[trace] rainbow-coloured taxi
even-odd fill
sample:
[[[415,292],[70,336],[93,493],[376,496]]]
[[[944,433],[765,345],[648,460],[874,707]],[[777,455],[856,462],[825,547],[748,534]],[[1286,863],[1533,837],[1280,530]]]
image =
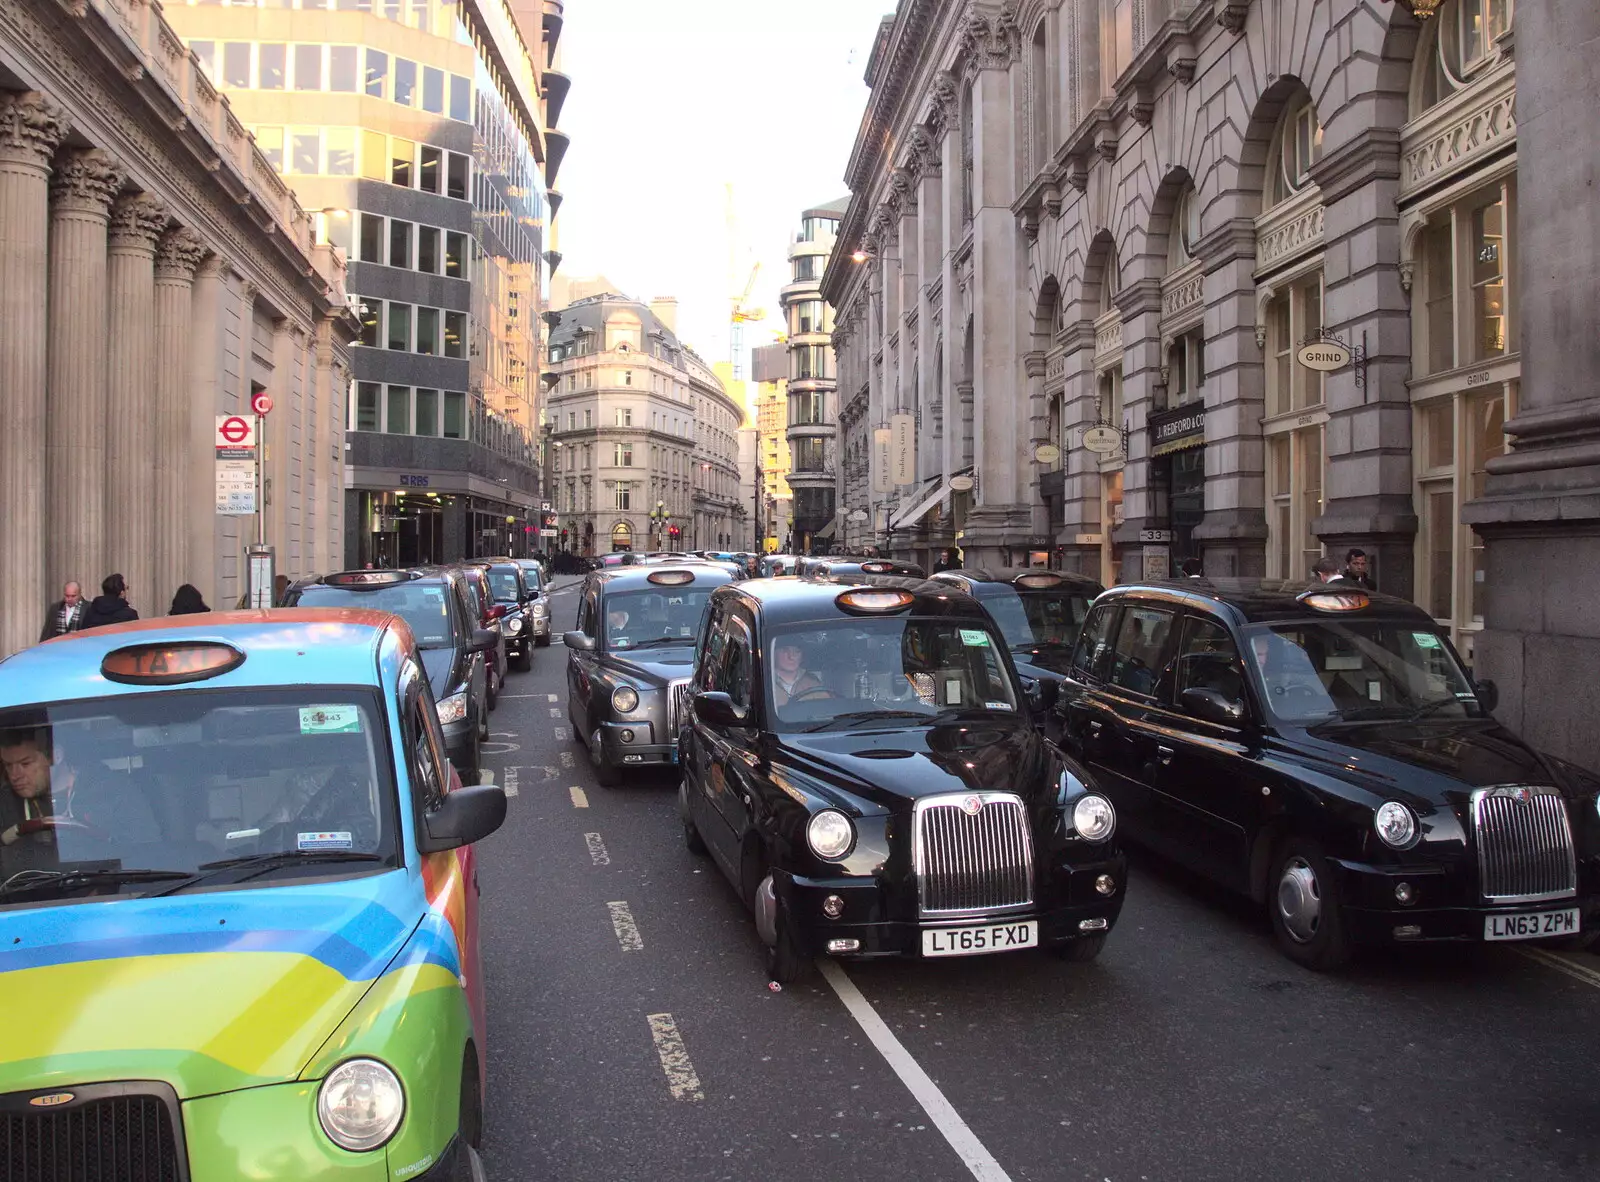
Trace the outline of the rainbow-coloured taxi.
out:
[[[0,1050],[0,1177],[38,1179],[466,1180],[480,1178],[485,1013],[477,950],[477,889],[472,845],[503,822],[506,798],[498,786],[462,787],[446,758],[435,707],[412,635],[400,617],[363,610],[288,610],[183,616],[110,627],[52,641],[0,662],[0,1004],[8,1031]]]

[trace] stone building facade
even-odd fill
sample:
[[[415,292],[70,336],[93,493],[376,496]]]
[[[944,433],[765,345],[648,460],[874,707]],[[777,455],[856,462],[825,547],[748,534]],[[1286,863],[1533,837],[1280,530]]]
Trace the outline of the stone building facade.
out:
[[[256,519],[216,514],[213,442],[217,413],[248,412],[252,393],[266,389],[276,401],[265,430],[265,533],[281,571],[292,576],[330,568],[342,555],[343,430],[355,320],[345,302],[343,258],[334,248],[314,245],[313,224],[157,8],[144,2],[9,0],[0,6],[0,403],[7,421],[0,447],[0,656],[36,641],[45,607],[71,578],[93,594],[104,574],[122,572],[143,615],[163,614],[177,585],[192,582],[213,606],[228,606],[244,592],[244,549],[256,539]]]
[[[800,230],[791,237],[788,253],[791,275],[779,293],[786,327],[789,369],[786,393],[788,404],[789,485],[793,523],[793,546],[797,553],[811,553],[814,539],[827,546],[836,535],[836,474],[839,468],[837,435],[838,403],[835,362],[831,339],[834,328],[833,312],[821,296],[821,282],[835,239],[839,221],[847,203],[842,199],[803,211]]]
[[[1594,381],[1562,358],[1594,358],[1596,336],[1571,309],[1594,303],[1595,205],[1580,178],[1600,159],[1594,134],[1575,112],[1590,88],[1553,83],[1565,143],[1548,142],[1571,186],[1564,209],[1542,201],[1547,259],[1526,256],[1519,79],[1530,67],[1515,23],[1536,22],[1541,69],[1594,7],[1449,0],[1420,20],[1406,0],[907,0],[884,24],[867,73],[872,93],[846,176],[854,195],[823,288],[838,310],[843,437],[865,446],[868,463],[841,495],[848,507],[866,507],[879,458],[869,432],[897,410],[918,416],[917,486],[900,487],[879,544],[920,559],[954,540],[971,564],[1044,562],[1118,581],[1161,575],[1192,556],[1213,576],[1305,577],[1316,558],[1365,549],[1381,587],[1427,606],[1471,659],[1480,634],[1495,634],[1496,578],[1533,563],[1533,537],[1594,538],[1593,484],[1573,450],[1594,420],[1549,391],[1525,394],[1524,358],[1537,339],[1567,387]],[[1557,618],[1566,639],[1595,634],[1569,610],[1509,612],[1513,635],[1484,668],[1520,686],[1529,627]],[[1507,549],[1521,558],[1498,571],[1491,550],[1519,511],[1547,523]],[[1495,497],[1516,472],[1544,471],[1566,453],[1562,474]],[[1557,308],[1537,287],[1556,272],[1570,279]],[[1600,755],[1600,739],[1570,741]]]
[[[716,371],[675,336],[675,299],[656,300],[647,305],[610,291],[582,297],[551,313],[547,407],[550,489],[562,532],[558,546],[586,556],[621,551],[724,549],[750,545],[750,508],[740,499],[739,436],[744,410],[726,391]]]

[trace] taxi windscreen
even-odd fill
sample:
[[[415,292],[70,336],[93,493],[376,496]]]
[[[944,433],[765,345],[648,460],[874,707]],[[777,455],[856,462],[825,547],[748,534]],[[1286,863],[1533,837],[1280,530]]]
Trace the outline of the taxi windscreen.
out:
[[[522,570],[524,581],[530,591],[538,591],[542,589],[542,576],[537,563],[522,564]]]
[[[690,586],[607,593],[602,601],[607,649],[618,650],[684,645],[694,645],[705,609],[714,587],[707,585],[700,588]]]
[[[303,588],[292,606],[358,608],[391,613],[401,616],[409,626],[418,645],[423,648],[440,648],[454,645],[454,637],[445,586],[435,583],[409,582],[367,590],[314,585]]]
[[[932,718],[954,710],[1016,711],[1018,698],[1009,672],[998,650],[999,640],[982,621],[893,616],[822,622],[777,629],[769,634],[766,668],[778,730],[819,730],[834,726],[870,725],[874,716]]]
[[[1260,678],[1271,713],[1290,722],[1317,722],[1437,718],[1456,719],[1484,716],[1471,682],[1437,631],[1407,623],[1341,620],[1263,625],[1247,631],[1247,654]]]
[[[1084,596],[1061,592],[1031,592],[1022,595],[1008,586],[1002,591],[986,595],[982,600],[984,608],[989,612],[1013,651],[1041,646],[1069,647],[1074,644],[1088,609],[1089,600]]]
[[[202,690],[0,711],[0,897],[62,869],[109,876],[119,870],[175,871],[174,879],[231,859],[295,862],[298,855],[315,852],[329,873],[341,872],[344,863],[391,856],[396,848],[396,793],[388,755],[384,719],[372,691],[346,687],[299,687],[283,690]],[[252,885],[271,885],[275,878],[251,876]]]
[[[489,571],[488,576],[496,603],[519,603],[523,593],[517,570],[496,568]]]

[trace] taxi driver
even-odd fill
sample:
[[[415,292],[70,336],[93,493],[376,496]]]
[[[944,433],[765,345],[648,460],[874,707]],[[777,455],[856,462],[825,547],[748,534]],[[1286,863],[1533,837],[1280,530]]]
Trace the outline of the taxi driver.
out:
[[[606,616],[608,639],[615,640],[626,635],[626,629],[630,620],[630,613],[619,604],[608,605]]]
[[[0,768],[4,773],[8,791],[0,795],[0,846],[11,847],[20,841],[30,845],[49,845],[57,816],[70,816],[70,801],[74,780],[72,768],[52,759],[52,745],[48,728],[26,728],[0,732]]]
[[[785,638],[777,641],[774,646],[773,688],[776,705],[781,707],[798,698],[802,698],[809,692],[821,688],[824,684],[818,675],[804,668],[805,655],[802,645],[794,638]]]

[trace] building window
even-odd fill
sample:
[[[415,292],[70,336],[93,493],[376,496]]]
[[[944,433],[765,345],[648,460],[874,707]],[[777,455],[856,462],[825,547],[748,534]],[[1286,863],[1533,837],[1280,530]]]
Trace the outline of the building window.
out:
[[[435,194],[440,193],[443,153],[441,149],[423,144],[419,152],[418,186],[422,191]]]
[[[390,141],[389,155],[390,159],[390,182],[396,185],[408,188],[413,186],[413,166],[415,154],[415,145],[413,141],[394,136]]]
[[[1267,417],[1271,418],[1322,405],[1324,397],[1324,375],[1298,364],[1295,355],[1300,343],[1323,330],[1322,275],[1320,269],[1287,285],[1287,289],[1271,299],[1266,306],[1269,365],[1267,371]]]
[[[617,407],[615,410],[615,425],[619,427],[632,427],[632,407]]]
[[[445,235],[445,274],[450,277],[465,279],[470,278],[467,263],[467,239],[465,234],[447,231]]]
[[[335,45],[330,47],[329,56],[329,82],[331,92],[354,93],[358,88],[358,52],[356,46]]]
[[[420,354],[435,355],[439,350],[439,310],[429,307],[419,306],[416,310],[416,328],[415,351]]]
[[[461,392],[446,392],[444,396],[443,409],[443,428],[442,433],[445,438],[458,439],[466,439],[466,395]]]
[[[437,274],[439,267],[440,230],[436,227],[420,226],[417,229],[417,270],[431,274]]]
[[[1459,0],[1458,6],[1460,47],[1463,67],[1469,70],[1482,63],[1494,52],[1496,39],[1510,27],[1512,0]]]
[[[1416,325],[1415,362],[1424,373],[1438,373],[1498,358],[1517,348],[1508,266],[1512,254],[1516,180],[1512,177],[1480,190],[1431,215],[1420,236],[1419,314]]]
[[[466,357],[465,340],[467,333],[467,313],[460,311],[445,311],[444,316],[444,341],[443,354],[447,357],[461,359]]]
[[[360,299],[360,310],[359,315],[361,326],[360,344],[377,348],[380,343],[380,324],[383,303],[380,299],[370,298]]]
[[[445,110],[445,74],[442,70],[428,66],[423,66],[422,105],[424,111],[437,114],[443,114]]]
[[[402,386],[388,386],[387,391],[387,400],[385,429],[388,434],[411,434],[410,409],[410,388]]]
[[[633,467],[633,445],[629,443],[614,443],[614,467]]]
[[[421,436],[435,436],[440,435],[438,390],[418,388],[415,392],[415,434]]]
[[[463,122],[471,122],[471,80],[464,76],[450,75],[450,95],[449,118]]]
[[[327,175],[350,177],[355,175],[356,167],[356,131],[352,128],[328,128],[325,133],[327,157],[327,163],[325,171]]]
[[[354,429],[358,431],[377,431],[379,427],[379,409],[380,387],[377,383],[359,382],[357,388]]]
[[[592,429],[593,425],[593,408],[586,408],[583,412],[583,423],[584,429]]]
[[[302,91],[322,91],[322,64],[323,46],[319,44],[297,44],[294,48],[294,89]]]
[[[389,257],[388,262],[390,266],[409,269],[411,265],[411,245],[412,223],[398,219],[390,219],[388,228],[389,248]]]
[[[825,441],[820,438],[808,437],[791,441],[793,471],[805,473],[819,473],[825,471]]]
[[[453,152],[448,154],[446,195],[452,198],[465,200],[469,197],[468,182],[470,160],[468,156]]]
[[[406,59],[395,58],[393,101],[402,106],[410,107],[415,105],[414,101],[417,81],[417,63]]]
[[[1291,579],[1309,577],[1311,568],[1321,555],[1321,542],[1312,531],[1313,522],[1322,512],[1323,467],[1322,424],[1274,433],[1268,437],[1271,501],[1268,577]]]
[[[1205,377],[1205,340],[1203,328],[1195,328],[1181,334],[1171,341],[1167,354],[1166,395],[1164,409],[1203,400]]]
[[[365,50],[365,93],[369,96],[380,98],[385,97],[388,71],[388,54],[371,48]]]
[[[291,138],[291,169],[294,174],[316,175],[319,171],[321,148],[321,137],[319,132],[295,132]]]
[[[620,510],[631,510],[631,486],[620,483],[615,488],[615,509]],[[618,530],[625,529],[619,525]]]
[[[1267,201],[1269,207],[1287,200],[1304,190],[1310,182],[1310,169],[1321,154],[1323,130],[1309,95],[1303,91],[1290,100],[1279,122],[1272,149]]]
[[[798,280],[814,280],[820,278],[819,263],[819,256],[811,255],[804,255],[794,260],[794,270],[793,279]]]
[[[249,89],[251,85],[251,45],[246,42],[227,42],[223,48],[223,84],[225,88]]]
[[[1029,61],[1030,147],[1029,173],[1038,173],[1049,159],[1049,58],[1047,44],[1047,22],[1041,18],[1036,27],[1031,41]]]
[[[633,374],[631,370],[624,370],[622,373],[622,385],[631,387],[633,384]],[[630,418],[631,425],[631,410],[627,411]]]
[[[287,46],[282,43],[264,43],[259,46],[258,69],[258,87],[263,90],[285,90],[287,63]]]
[[[391,350],[410,351],[411,305],[403,303],[388,302],[387,307],[388,314],[387,347]]]

